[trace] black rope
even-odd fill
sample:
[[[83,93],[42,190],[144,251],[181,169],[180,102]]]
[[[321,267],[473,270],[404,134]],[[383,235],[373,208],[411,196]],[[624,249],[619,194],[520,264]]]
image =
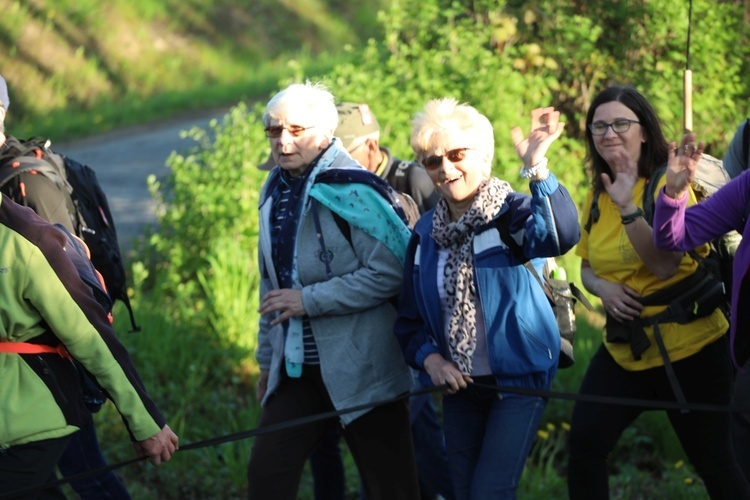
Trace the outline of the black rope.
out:
[[[639,407],[645,409],[662,410],[699,411],[729,413],[750,413],[750,408],[738,407],[733,404],[729,406],[712,404],[689,403],[685,404],[676,402],[602,396],[583,394],[576,394],[540,389],[473,383],[476,387],[492,390],[499,393],[508,393],[554,399]],[[176,452],[184,452],[244,439],[271,432],[275,432],[302,425],[403,400],[415,396],[444,391],[449,387],[445,385],[421,389],[382,401],[359,405],[348,408],[315,414],[260,428],[256,428],[191,443],[180,447]],[[63,478],[41,485],[29,487],[0,495],[0,500],[25,497],[49,487],[61,485],[99,475],[148,459],[145,455],[94,470]]]

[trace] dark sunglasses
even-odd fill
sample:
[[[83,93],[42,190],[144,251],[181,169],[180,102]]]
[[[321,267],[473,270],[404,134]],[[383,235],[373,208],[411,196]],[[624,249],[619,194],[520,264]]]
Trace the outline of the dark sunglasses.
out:
[[[312,128],[315,128],[315,126],[306,127],[294,125],[288,127],[278,126],[269,126],[264,129],[265,133],[268,138],[279,138],[284,130],[286,129],[292,137],[298,137],[304,134],[305,131]]]
[[[466,151],[474,148],[458,148],[446,152],[444,155],[432,155],[421,160],[422,165],[429,171],[435,170],[441,166],[443,162],[443,157],[447,158],[452,163],[458,163],[464,160],[466,156]]]

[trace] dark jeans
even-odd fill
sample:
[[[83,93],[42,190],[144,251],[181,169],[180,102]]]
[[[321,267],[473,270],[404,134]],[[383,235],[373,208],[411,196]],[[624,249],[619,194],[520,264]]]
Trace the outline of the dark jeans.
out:
[[[430,394],[410,397],[410,419],[421,497],[423,499],[433,499],[440,495],[446,500],[455,500],[450,476],[450,471],[442,427],[438,419],[436,410]],[[316,500],[343,500],[345,496],[345,476],[339,441],[341,433],[339,425],[332,425],[326,433],[323,439],[310,458],[310,462],[314,485],[314,495]]]
[[[577,402],[574,407],[569,438],[568,490],[571,499],[597,500],[609,498],[607,458],[625,429],[646,409],[641,407],[583,402]],[[669,410],[667,416],[688,458],[702,479],[712,499],[750,499],[750,488],[734,459],[729,430],[730,418],[729,413]],[[620,368],[603,345],[591,360],[580,389],[581,394],[675,402],[674,396],[663,366],[640,371],[628,371]],[[672,364],[688,403],[729,405],[733,377],[728,354],[728,339],[726,335],[692,356]]]
[[[733,413],[731,421],[731,430],[735,456],[738,464],[743,472],[749,483],[750,481],[750,413],[745,412],[743,413]],[[744,364],[744,373],[738,373],[735,380],[734,397],[734,402],[740,409],[750,410],[750,360]]]
[[[55,465],[70,439],[70,435],[65,437],[40,441],[11,447],[0,452],[0,493],[7,494],[17,490],[43,485],[57,480],[55,473]],[[55,486],[44,489],[33,495],[26,494],[21,496],[13,497],[25,500],[34,499],[54,499],[65,500],[65,496],[59,486]]]
[[[57,463],[63,477],[69,477],[106,467],[107,463],[100,449],[94,424],[91,423],[72,435],[70,442]],[[113,471],[71,482],[70,485],[83,500],[111,499],[120,500],[130,500],[130,496],[124,486]]]
[[[544,410],[546,401],[539,397],[513,394],[499,394],[494,390],[469,384],[469,388],[443,397],[444,428],[448,457],[451,467],[450,471],[456,498],[462,500],[515,499],[517,487]],[[476,384],[496,385],[495,377],[473,377]]]
[[[342,433],[352,454],[363,482],[366,495],[373,500],[418,499],[419,491],[411,435],[408,423],[408,401],[402,400],[376,407],[344,427]],[[337,419],[331,418],[279,431],[261,434],[255,437],[248,467],[248,491],[250,499],[295,499],[305,462],[331,426]],[[317,366],[305,365],[300,379],[284,377],[274,394],[268,398],[261,415],[259,429],[282,422],[330,411],[333,407]]]

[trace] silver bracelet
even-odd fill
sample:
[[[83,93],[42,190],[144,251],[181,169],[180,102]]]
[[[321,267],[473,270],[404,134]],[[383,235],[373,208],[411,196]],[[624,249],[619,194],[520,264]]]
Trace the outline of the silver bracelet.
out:
[[[522,168],[520,172],[521,177],[528,179],[535,178],[541,179],[545,178],[549,175],[549,171],[547,167],[548,163],[548,157],[542,157],[544,158],[534,165],[528,168]]]

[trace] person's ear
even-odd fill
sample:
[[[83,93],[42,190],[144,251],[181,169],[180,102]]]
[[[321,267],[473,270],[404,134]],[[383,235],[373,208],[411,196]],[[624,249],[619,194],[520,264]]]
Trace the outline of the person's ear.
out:
[[[367,148],[369,153],[375,153],[379,152],[379,140],[375,138],[369,138],[367,139],[366,140],[366,146]]]

